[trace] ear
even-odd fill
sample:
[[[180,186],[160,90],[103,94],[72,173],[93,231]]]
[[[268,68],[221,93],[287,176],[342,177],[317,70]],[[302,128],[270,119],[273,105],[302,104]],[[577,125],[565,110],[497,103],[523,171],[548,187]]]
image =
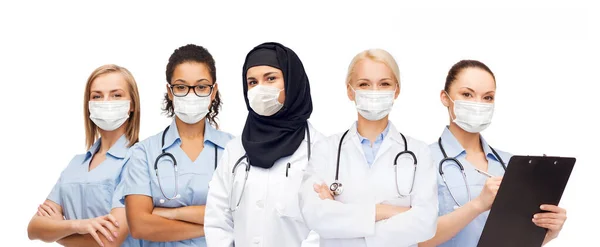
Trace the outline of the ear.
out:
[[[349,83],[346,84],[347,90],[347,95],[349,99],[349,100],[354,101],[355,101],[355,94]]]
[[[440,99],[443,105],[448,108],[449,106],[450,108],[450,100],[448,96],[444,90],[441,90],[440,95]]]
[[[395,94],[394,99],[397,99],[399,95],[400,91],[400,87],[399,83],[398,83],[395,90]]]
[[[166,88],[169,100],[173,101],[173,97],[172,93],[170,89],[170,84],[166,84]]]
[[[214,101],[218,92],[218,85],[215,81],[212,91],[211,96],[211,102]]]

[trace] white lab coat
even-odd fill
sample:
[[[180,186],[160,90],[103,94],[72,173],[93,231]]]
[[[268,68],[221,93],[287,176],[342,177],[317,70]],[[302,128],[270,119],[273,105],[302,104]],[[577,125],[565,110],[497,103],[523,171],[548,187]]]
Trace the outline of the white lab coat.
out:
[[[300,212],[298,200],[298,193],[305,169],[308,163],[306,138],[291,156],[281,158],[269,169],[251,166],[244,191],[238,210],[229,213],[229,202],[233,176],[232,169],[236,161],[245,154],[240,138],[236,138],[227,145],[217,168],[210,183],[205,213],[204,225],[207,247],[240,247],[253,246],[276,247],[319,247],[318,235],[308,229]],[[241,164],[236,170],[237,174],[235,178],[236,187],[234,193],[240,193],[245,175],[245,165]],[[323,139],[323,135],[319,133],[309,123],[309,129],[311,145],[311,152],[315,152],[313,144]],[[287,177],[285,176],[288,161],[290,165]],[[234,199],[238,198],[240,194],[236,194]]]
[[[436,231],[438,212],[437,185],[436,171],[431,159],[428,144],[406,136],[409,150],[416,155],[418,163],[412,196],[399,199],[395,183],[393,162],[396,155],[404,149],[404,143],[400,134],[390,122],[390,128],[381,145],[371,166],[367,162],[357,134],[356,123],[351,127],[342,144],[339,173],[339,180],[345,190],[333,200],[321,200],[313,188],[313,184],[325,182],[329,186],[335,179],[337,152],[342,133],[328,137],[324,141],[316,143],[300,192],[300,205],[305,221],[310,228],[319,234],[321,247],[335,246],[354,247],[363,247],[413,246],[434,237]],[[409,154],[398,157],[398,187],[403,194],[408,194],[414,170],[413,162]],[[381,203],[412,208],[410,210],[385,220],[375,222],[375,205]]]

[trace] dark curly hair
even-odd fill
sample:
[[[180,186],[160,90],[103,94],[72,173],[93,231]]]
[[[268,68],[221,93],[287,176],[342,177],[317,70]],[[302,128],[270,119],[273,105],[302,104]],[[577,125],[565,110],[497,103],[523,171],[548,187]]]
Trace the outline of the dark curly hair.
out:
[[[213,85],[217,82],[216,73],[215,60],[205,47],[190,44],[177,48],[172,54],[166,67],[166,77],[167,83],[171,84],[171,80],[175,69],[178,65],[188,62],[195,62],[204,64],[207,67],[212,78]],[[218,128],[218,124],[216,119],[222,104],[220,94],[218,91],[215,98],[212,102],[207,116],[209,123]],[[173,103],[169,98],[166,92],[164,98],[165,106],[162,110],[170,117],[174,117],[174,110]]]

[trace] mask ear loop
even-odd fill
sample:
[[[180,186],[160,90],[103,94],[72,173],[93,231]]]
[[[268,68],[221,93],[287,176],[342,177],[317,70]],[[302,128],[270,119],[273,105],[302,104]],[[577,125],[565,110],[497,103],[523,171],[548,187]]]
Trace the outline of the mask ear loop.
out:
[[[450,111],[450,106],[447,107],[449,115],[452,120],[452,122],[456,121],[456,117],[454,117],[453,119],[452,114]],[[444,90],[444,92],[450,101],[453,103],[454,107],[455,108],[455,103],[449,95],[447,91]],[[453,110],[457,111],[455,109]]]

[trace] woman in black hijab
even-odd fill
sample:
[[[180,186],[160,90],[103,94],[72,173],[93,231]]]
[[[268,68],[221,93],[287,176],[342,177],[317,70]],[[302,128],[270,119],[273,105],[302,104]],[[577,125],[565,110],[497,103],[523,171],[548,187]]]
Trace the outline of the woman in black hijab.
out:
[[[308,78],[299,57],[290,49],[278,43],[264,43],[251,50],[246,57],[243,69],[243,91],[248,113],[242,136],[231,141],[227,146],[217,169],[210,184],[205,214],[205,233],[208,246],[248,246],[255,244],[267,247],[283,246],[296,247],[318,246],[318,236],[307,228],[300,212],[298,198],[298,192],[303,175],[309,159],[312,145],[323,137],[307,121],[312,112],[312,103]]]

